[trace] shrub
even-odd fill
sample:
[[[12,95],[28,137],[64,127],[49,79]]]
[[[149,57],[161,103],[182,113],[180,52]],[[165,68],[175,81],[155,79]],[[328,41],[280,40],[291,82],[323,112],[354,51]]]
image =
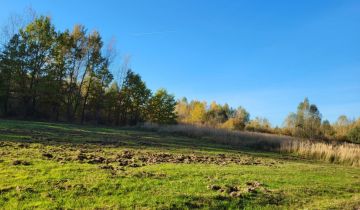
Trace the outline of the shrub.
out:
[[[357,127],[352,128],[349,132],[347,136],[348,140],[355,143],[360,143],[360,126],[355,126]]]

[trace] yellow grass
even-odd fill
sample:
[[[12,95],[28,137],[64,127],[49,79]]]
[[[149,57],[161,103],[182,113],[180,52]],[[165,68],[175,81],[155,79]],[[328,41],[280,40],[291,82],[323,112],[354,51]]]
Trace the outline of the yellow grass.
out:
[[[332,144],[319,142],[307,141],[294,140],[292,141],[283,142],[281,145],[280,151],[299,154],[304,157],[307,157],[322,160],[329,162],[336,163],[343,163],[348,164],[354,166],[360,166],[360,146],[356,144],[346,143]]]

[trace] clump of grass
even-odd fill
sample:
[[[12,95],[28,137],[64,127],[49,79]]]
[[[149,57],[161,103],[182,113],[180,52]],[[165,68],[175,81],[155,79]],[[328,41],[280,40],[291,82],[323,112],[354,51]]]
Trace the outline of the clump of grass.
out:
[[[293,140],[291,141],[286,141],[281,144],[280,151],[284,152],[295,153],[305,157],[322,160],[329,162],[336,163],[348,164],[354,166],[360,166],[360,146],[355,144],[348,143],[334,144],[319,142],[307,141]]]

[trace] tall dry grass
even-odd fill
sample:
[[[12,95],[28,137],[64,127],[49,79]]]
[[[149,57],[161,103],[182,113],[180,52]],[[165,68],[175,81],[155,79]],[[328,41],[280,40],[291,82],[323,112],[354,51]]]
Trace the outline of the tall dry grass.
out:
[[[342,143],[334,144],[304,140],[303,141],[297,140],[287,141],[281,144],[280,151],[285,152],[298,154],[304,157],[315,159],[322,160],[333,163],[339,163],[346,164],[354,166],[360,166],[360,146],[356,144],[346,143]]]
[[[259,133],[243,131],[232,131],[227,129],[215,128],[204,126],[195,125],[187,124],[165,125],[156,125],[158,124],[145,123],[141,128],[154,131],[161,133],[167,133],[184,136],[195,138],[208,139],[213,142],[235,146],[246,147],[258,149],[268,150],[272,150],[280,147],[281,143],[291,138],[292,137],[280,136],[269,134]]]
[[[140,127],[143,129],[155,131],[161,133],[167,133],[179,135],[196,138],[207,139],[213,142],[230,145],[238,147],[243,147],[257,149],[267,151],[273,151],[291,153],[299,155],[303,157],[321,160],[333,163],[337,163],[346,164],[359,167],[360,165],[360,145],[348,143],[340,143],[334,144],[323,142],[298,139],[293,137],[243,131],[232,131],[225,129],[214,128],[187,124],[167,125],[161,125],[146,123]]]

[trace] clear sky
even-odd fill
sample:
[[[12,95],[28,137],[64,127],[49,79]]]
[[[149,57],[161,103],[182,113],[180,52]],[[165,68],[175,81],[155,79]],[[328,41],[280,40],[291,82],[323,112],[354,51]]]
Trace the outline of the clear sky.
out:
[[[231,1],[191,0],[104,0],[100,1],[90,0],[0,0],[0,23],[5,23],[10,14],[23,12],[26,7],[30,6],[40,14],[49,15],[58,29],[72,28],[74,24],[81,23],[91,30],[95,29],[100,31],[105,41],[109,41],[115,36],[118,50],[118,64],[125,55],[131,55],[131,66],[135,72],[140,74],[152,90],[164,87],[178,98],[185,96],[189,99],[212,101],[223,103],[227,102],[234,107],[241,105],[249,111],[252,117],[259,116],[266,117],[275,125],[281,125],[288,113],[296,110],[297,104],[307,96],[312,103],[317,104],[324,118],[334,122],[339,115],[344,114],[350,117],[360,117],[360,1],[334,0],[285,0],[281,1],[235,0]]]

